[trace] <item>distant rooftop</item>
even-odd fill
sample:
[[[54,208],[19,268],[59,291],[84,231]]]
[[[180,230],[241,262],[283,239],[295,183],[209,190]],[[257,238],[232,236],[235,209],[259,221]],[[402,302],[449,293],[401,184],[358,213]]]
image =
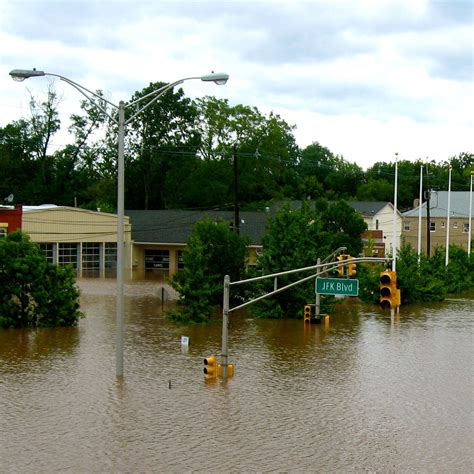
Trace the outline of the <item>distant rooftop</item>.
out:
[[[469,218],[469,200],[470,192],[466,191],[452,191],[450,201],[450,217]],[[447,217],[448,203],[448,191],[431,191],[430,206],[430,217]],[[419,213],[419,205],[417,207],[402,214],[405,217],[418,217]],[[421,208],[422,217],[426,217],[426,202],[423,202]]]
[[[226,221],[230,223],[234,223],[234,213],[230,211],[198,211],[176,210],[126,210],[125,213],[130,219],[132,226],[132,239],[138,243],[162,243],[185,244],[188,240],[195,224],[204,218],[208,218],[218,221]],[[261,245],[261,240],[264,234],[269,214],[265,212],[240,212],[240,235],[249,237],[251,245]]]

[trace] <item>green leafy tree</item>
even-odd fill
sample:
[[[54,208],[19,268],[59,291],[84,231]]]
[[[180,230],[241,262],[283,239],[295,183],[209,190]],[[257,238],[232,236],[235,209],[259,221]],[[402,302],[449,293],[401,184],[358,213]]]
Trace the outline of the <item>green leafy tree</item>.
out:
[[[263,252],[258,261],[258,270],[263,274],[269,274],[316,265],[318,256],[321,260],[341,246],[347,247],[351,255],[358,255],[362,248],[360,233],[367,228],[362,218],[346,203],[342,201],[329,205],[325,200],[314,206],[303,200],[301,207],[294,209],[287,202],[269,221],[266,233],[263,239]],[[276,295],[257,304],[252,310],[258,317],[295,318],[300,316],[303,305],[314,299],[314,279],[308,282],[296,285],[290,289]],[[278,277],[278,286],[282,287],[299,280],[306,275],[299,273]],[[259,285],[253,296],[270,291],[273,283],[264,281]]]
[[[359,201],[386,201],[391,202],[393,199],[393,184],[389,183],[386,179],[380,179],[376,180],[371,178],[368,182],[363,184],[359,186],[357,193],[356,199]]]
[[[346,247],[349,254],[353,256],[357,256],[362,253],[363,246],[361,238],[361,234],[368,228],[361,215],[351,206],[344,201],[337,201],[326,205],[324,200],[319,203],[319,208],[322,214],[323,230],[325,234],[326,250],[328,254],[336,249],[340,247]]]
[[[362,169],[358,165],[345,161],[340,155],[335,155],[327,148],[321,145],[317,142],[314,142],[302,150],[298,165],[298,173],[301,180],[302,177],[302,188],[307,190],[305,194],[313,199],[321,197],[322,195],[320,187],[324,190],[324,197],[331,199],[343,198],[348,199],[356,195],[358,186],[364,181],[364,174]]]
[[[199,143],[199,135],[194,126],[197,111],[192,101],[184,96],[182,88],[175,91],[169,90],[161,96],[158,100],[138,114],[132,121],[127,129],[126,148],[127,160],[126,203],[130,208],[159,209],[166,207],[167,198],[165,194],[167,177],[172,169],[179,167],[181,176],[187,174],[186,166],[187,161],[183,162],[180,158],[183,154],[193,157]],[[131,101],[139,100],[166,84],[162,83],[152,83],[147,87],[134,94]],[[145,107],[146,100],[139,105]],[[133,114],[133,108],[128,113]]]
[[[239,105],[231,106],[228,101],[211,97],[206,97],[195,101],[198,112],[196,126],[201,138],[198,153],[202,159],[203,167],[212,169],[208,179],[203,182],[199,178],[204,174],[198,174],[193,187],[200,190],[208,187],[216,190],[214,205],[229,202],[229,196],[234,196],[234,170],[237,170],[240,183],[240,201],[243,206],[280,197],[292,192],[296,181],[295,165],[298,157],[298,150],[293,133],[294,128],[276,114],[270,113],[267,117],[254,107]],[[237,166],[234,167],[234,160],[237,155]],[[215,176],[219,180],[212,180]]]
[[[468,255],[466,250],[459,246],[455,245],[450,245],[449,260],[448,266],[446,268],[446,273],[447,289],[448,293],[460,293],[470,288],[474,287],[474,254]]]
[[[169,316],[172,320],[179,321],[204,322],[210,319],[214,310],[222,303],[224,275],[229,275],[232,281],[240,279],[244,273],[248,241],[231,230],[228,222],[215,222],[210,219],[205,219],[197,223],[187,244],[183,257],[185,268],[172,279],[171,284],[179,293],[179,303],[181,307],[178,311],[170,312]]]
[[[79,309],[79,294],[72,269],[68,267],[59,267],[48,263],[38,246],[30,241],[28,236],[19,231],[10,234],[4,239],[0,240],[0,327],[6,328],[64,326],[75,326],[81,316]]]

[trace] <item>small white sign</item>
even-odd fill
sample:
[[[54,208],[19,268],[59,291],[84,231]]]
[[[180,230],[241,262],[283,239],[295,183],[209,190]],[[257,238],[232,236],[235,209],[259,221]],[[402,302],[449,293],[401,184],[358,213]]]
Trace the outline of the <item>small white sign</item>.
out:
[[[185,336],[181,336],[181,345],[184,346],[189,346],[189,337]]]

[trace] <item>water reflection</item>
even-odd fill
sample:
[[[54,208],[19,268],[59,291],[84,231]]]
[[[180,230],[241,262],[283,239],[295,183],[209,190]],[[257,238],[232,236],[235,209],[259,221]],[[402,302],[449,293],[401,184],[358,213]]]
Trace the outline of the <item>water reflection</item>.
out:
[[[433,305],[405,308],[394,318],[376,308],[348,302],[338,307],[330,325],[304,325],[302,321],[259,321],[242,314],[232,316],[229,334],[230,356],[236,367],[233,379],[207,382],[202,373],[204,355],[220,353],[221,324],[178,326],[165,321],[155,282],[132,282],[125,287],[125,380],[115,380],[115,282],[111,280],[80,280],[82,308],[87,316],[76,329],[0,330],[0,438],[1,472],[118,472],[325,471],[421,471],[472,472],[472,316],[474,312],[474,294]],[[190,337],[189,350],[181,350],[181,336]]]

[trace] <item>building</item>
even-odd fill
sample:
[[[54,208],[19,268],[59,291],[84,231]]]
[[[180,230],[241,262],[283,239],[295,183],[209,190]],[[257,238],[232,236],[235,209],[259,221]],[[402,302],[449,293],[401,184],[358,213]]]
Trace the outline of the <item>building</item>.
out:
[[[427,216],[426,201],[421,204],[421,250],[426,253],[427,245],[427,232],[429,226],[430,246],[430,253],[436,246],[445,247],[447,238],[448,228],[448,191],[430,191],[429,224],[427,220]],[[466,249],[468,248],[469,225],[469,206],[470,192],[452,191],[450,199],[449,232],[449,243],[458,245]],[[420,207],[418,206],[413,209],[402,214],[403,219],[402,238],[404,242],[411,245],[414,249],[418,249],[418,236]]]
[[[373,256],[378,256],[383,257],[386,250],[392,251],[394,230],[394,207],[392,203],[384,201],[350,201],[349,203],[355,210],[361,214],[367,225],[367,230],[362,236],[365,248],[369,248]],[[402,228],[402,214],[397,210],[395,217],[395,248],[400,248]]]
[[[229,211],[197,211],[175,210],[126,210],[132,224],[132,231],[133,249],[132,262],[134,273],[137,277],[152,276],[170,276],[184,268],[182,254],[193,228],[196,223],[205,218],[209,218],[218,221],[227,221],[230,227],[234,227],[234,213]],[[262,248],[261,240],[265,232],[265,228],[269,213],[261,212],[240,212],[240,234],[249,238],[250,242],[248,260],[248,265],[254,265],[258,254]]]
[[[31,240],[39,244],[47,259],[52,263],[60,265],[70,265],[75,269],[78,276],[115,276],[117,261],[117,215],[71,207],[48,205],[40,206],[24,206],[22,216],[22,230],[30,236]],[[125,272],[130,274],[131,268],[131,230],[128,217],[125,217]]]
[[[22,207],[20,206],[12,207],[14,206],[0,206],[0,238],[4,237],[9,233],[22,228]]]
[[[117,248],[117,215],[71,207],[48,205],[41,206],[24,206],[22,212],[21,226],[34,242],[38,243],[50,262],[61,265],[72,265],[79,277],[116,276]],[[158,277],[171,276],[184,268],[182,255],[195,224],[205,218],[227,222],[232,229],[234,225],[234,213],[230,211],[145,210],[127,210],[125,220],[125,276],[129,278]],[[368,230],[362,237],[372,255],[383,256],[386,248],[385,235],[393,235],[393,208],[390,202],[378,203],[350,202],[356,211],[360,212],[368,226]],[[240,212],[240,234],[249,238],[248,265],[255,265],[262,248],[262,239],[265,233],[268,219],[279,206],[277,205],[263,212]],[[302,203],[294,201],[291,205],[297,207]],[[401,225],[397,218],[397,225]]]

